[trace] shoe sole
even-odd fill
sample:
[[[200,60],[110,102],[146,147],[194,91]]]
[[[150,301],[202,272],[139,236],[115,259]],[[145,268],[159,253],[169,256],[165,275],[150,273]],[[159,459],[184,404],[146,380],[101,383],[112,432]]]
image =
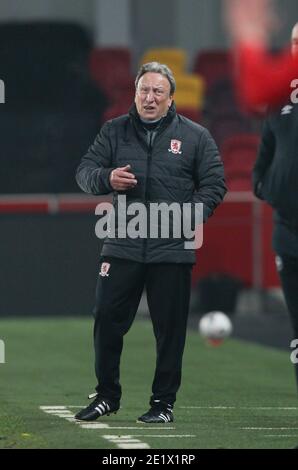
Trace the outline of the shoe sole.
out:
[[[104,414],[106,415],[101,415],[104,416],[110,416],[112,414],[117,414],[118,410],[116,411],[111,412]]]
[[[152,422],[148,422],[144,421],[136,420],[136,423],[141,424],[151,425],[152,424],[163,424],[165,425],[174,423],[172,422],[174,421],[163,422],[165,421]]]
[[[103,415],[101,415],[94,419],[83,419],[75,417],[76,421],[87,422],[91,422],[95,421],[99,418],[103,417],[104,416],[110,416],[112,414],[117,414],[117,413],[119,410],[116,411],[108,413],[106,413]]]

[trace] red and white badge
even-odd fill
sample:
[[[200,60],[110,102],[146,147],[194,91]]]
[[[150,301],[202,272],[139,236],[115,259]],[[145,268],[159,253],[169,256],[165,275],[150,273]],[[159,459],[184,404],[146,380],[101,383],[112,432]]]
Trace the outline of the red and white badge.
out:
[[[108,270],[109,272],[110,267],[110,263],[105,262],[101,264],[101,269],[99,275],[103,277],[108,277],[109,275]]]
[[[174,154],[179,154],[183,153],[181,151],[182,142],[178,140],[174,139],[172,139],[170,143],[170,149],[169,147],[168,151]]]

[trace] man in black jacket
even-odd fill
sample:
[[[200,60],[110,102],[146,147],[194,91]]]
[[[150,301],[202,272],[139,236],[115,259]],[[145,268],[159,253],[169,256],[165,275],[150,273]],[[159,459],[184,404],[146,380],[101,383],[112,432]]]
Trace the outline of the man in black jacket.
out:
[[[298,339],[298,158],[297,154],[298,144],[298,104],[290,100],[283,107],[267,117],[264,124],[261,142],[253,173],[254,192],[256,196],[267,201],[275,210],[274,215],[273,248],[276,254],[276,266],[280,276],[282,287],[294,330],[294,338]],[[298,23],[292,30],[292,54],[297,56],[298,30]],[[298,365],[295,363],[296,380],[298,388]]]
[[[83,158],[77,170],[77,182],[84,192],[100,195],[113,192],[113,207],[118,211],[122,208],[124,195],[127,206],[124,219],[124,228],[128,228],[131,219],[126,215],[138,202],[148,211],[155,204],[164,203],[168,206],[175,203],[180,215],[179,221],[185,218],[184,203],[189,205],[193,223],[199,204],[203,205],[203,220],[207,219],[222,200],[226,191],[222,163],[214,141],[206,129],[176,113],[173,97],[175,90],[175,81],[169,67],[155,62],[141,66],[136,79],[135,103],[128,114],[107,122],[102,128],[94,143]],[[186,236],[174,236],[174,213],[169,218],[171,226],[167,237],[149,235],[144,237],[120,236],[123,226],[121,214],[115,223],[113,235],[106,236],[101,253],[101,266],[97,285],[94,328],[95,366],[98,383],[94,401],[76,415],[77,419],[89,421],[118,410],[120,406],[121,388],[119,381],[119,366],[124,336],[133,322],[144,287],[146,287],[148,303],[157,345],[157,360],[149,411],[138,418],[138,422],[161,423],[173,421],[173,407],[181,380],[182,359],[185,341],[190,292],[192,266],[195,262],[195,250],[186,248]],[[152,228],[153,223],[147,211],[140,223],[143,227]],[[157,228],[163,230],[163,222],[158,219]]]

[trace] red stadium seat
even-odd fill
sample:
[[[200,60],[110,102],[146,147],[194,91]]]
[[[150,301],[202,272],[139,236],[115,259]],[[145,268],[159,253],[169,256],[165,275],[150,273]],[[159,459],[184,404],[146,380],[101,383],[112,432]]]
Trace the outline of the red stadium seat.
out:
[[[231,114],[231,112],[240,112],[237,99],[235,95],[235,91],[234,84],[231,79],[222,79],[216,82],[210,87],[209,87],[205,102],[205,112],[210,118],[214,117],[218,115],[227,114]]]
[[[96,48],[91,51],[89,63],[91,73],[96,76],[97,74],[101,75],[101,71],[100,69],[101,65],[108,65],[111,67],[116,65],[117,69],[123,70],[127,73],[130,73],[131,69],[131,54],[129,49],[120,47],[109,47],[105,48]]]
[[[133,80],[131,76],[131,54],[128,49],[119,47],[120,48],[98,48],[91,51],[89,59],[89,68],[91,77],[96,83],[107,95],[111,101],[115,101],[119,96],[119,89],[123,90],[123,87],[127,87],[127,85],[130,81],[130,88],[133,84]]]
[[[182,115],[191,120],[195,122],[200,123],[202,122],[202,115],[200,111],[196,109],[184,107],[177,106],[177,112],[181,115]]]
[[[229,138],[222,144],[222,155],[225,169],[225,173],[228,189],[231,191],[251,191],[252,189],[251,179],[253,166],[256,159],[260,139],[259,135],[251,134],[241,134]]]
[[[194,73],[200,74],[204,78],[208,88],[212,86],[215,82],[228,77],[231,77],[233,69],[231,65],[231,57],[229,51],[217,50],[211,50],[207,51],[203,51],[198,53],[195,59],[193,70]]]
[[[107,121],[115,118],[128,113],[129,111],[130,105],[129,103],[121,102],[120,104],[118,103],[112,105],[106,109],[103,115],[102,122],[103,123]]]
[[[253,132],[253,125],[252,120],[240,113],[235,110],[229,113],[220,114],[213,117],[211,122],[209,126],[210,131],[220,149],[224,141],[231,137],[241,134],[248,134]]]

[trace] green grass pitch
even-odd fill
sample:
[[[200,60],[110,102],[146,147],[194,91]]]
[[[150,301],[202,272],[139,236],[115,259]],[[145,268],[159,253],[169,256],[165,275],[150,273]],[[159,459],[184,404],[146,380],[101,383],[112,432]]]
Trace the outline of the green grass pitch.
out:
[[[217,347],[207,346],[195,331],[189,331],[184,358],[183,380],[174,411],[175,422],[163,425],[141,425],[136,423],[136,418],[148,408],[155,360],[155,349],[151,324],[145,320],[136,320],[125,341],[121,367],[121,379],[123,390],[123,397],[120,410],[117,414],[97,420],[95,427],[87,428],[73,421],[71,416],[80,408],[88,403],[87,394],[93,392],[95,381],[93,370],[92,319],[80,318],[61,318],[39,319],[22,319],[0,320],[0,337],[5,343],[6,362],[0,365],[0,448],[65,448],[121,449],[128,448],[174,449],[211,449],[215,448],[250,449],[283,449],[296,447],[298,443],[298,430],[297,419],[298,407],[293,368],[288,353],[232,339]]]

